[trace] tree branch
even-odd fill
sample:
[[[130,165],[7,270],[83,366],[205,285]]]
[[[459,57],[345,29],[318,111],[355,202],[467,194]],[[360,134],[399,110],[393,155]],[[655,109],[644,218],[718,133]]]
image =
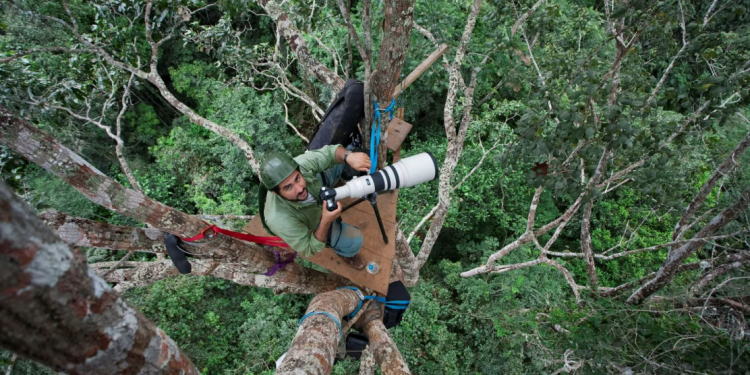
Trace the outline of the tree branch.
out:
[[[586,271],[589,281],[589,285],[592,290],[596,291],[598,287],[598,280],[594,258],[594,252],[591,243],[591,235],[590,230],[592,210],[595,199],[593,195],[589,191],[589,199],[584,207],[583,216],[581,224],[581,247],[585,263]],[[595,185],[596,185],[603,175],[610,152],[610,147],[607,143],[597,166],[594,175],[589,181],[587,185],[587,189],[591,189]]]
[[[56,142],[53,138],[37,129],[0,105],[0,142],[29,160],[38,164],[75,188],[93,202],[147,224],[153,225],[154,229],[171,233],[182,238],[194,236],[209,226],[201,220],[155,201],[136,191],[128,189],[105,175],[67,148]],[[271,251],[252,244],[223,235],[216,235],[208,241],[192,243],[203,249],[198,254],[244,264],[253,272],[264,273],[274,265],[275,258]],[[335,274],[328,274],[305,268],[294,262],[278,272],[269,279],[284,283],[301,285],[313,283],[328,284],[330,288],[350,283],[345,279]]]
[[[258,3],[274,21],[292,50],[297,56],[302,66],[321,82],[328,86],[336,93],[344,87],[344,80],[312,56],[300,32],[284,12],[280,4],[273,0],[258,0]]]
[[[672,142],[674,138],[683,133],[689,124],[695,120],[708,105],[711,101],[707,100],[702,103],[702,105],[686,119],[678,130],[674,132],[658,146],[657,151],[660,150]],[[644,164],[656,153],[654,153],[645,157],[623,169],[614,174],[596,187],[600,189],[611,183],[619,180]]]
[[[713,190],[720,179],[727,176],[733,172],[739,164],[737,161],[744,153],[750,145],[750,132],[748,132],[745,137],[735,148],[725,160],[715,170],[711,176],[701,187],[699,191],[692,200],[675,226],[672,236],[672,240],[680,239],[685,232],[684,227],[691,221],[709,194]]]
[[[651,103],[654,99],[656,95],[666,80],[676,61],[682,54],[686,49],[689,43],[687,40],[687,35],[683,8],[681,0],[678,0],[681,16],[681,21],[680,25],[682,29],[682,41],[683,43],[681,48],[678,52],[673,58],[656,86],[649,97],[646,102],[645,107],[649,107]]]
[[[546,0],[538,0],[531,8],[530,10],[522,14],[514,24],[511,29],[511,36],[514,35],[521,26],[525,21],[537,8],[543,4]]]
[[[302,135],[294,125],[289,121],[288,114],[288,108],[285,102],[281,104],[283,104],[285,109],[285,121],[294,131],[299,137],[307,143],[310,143],[309,139]]]
[[[700,290],[704,288],[712,281],[718,277],[738,268],[745,266],[750,265],[750,253],[746,252],[729,255],[724,263],[703,274],[699,278],[690,289],[690,291],[694,296]]]
[[[464,93],[465,98],[461,125],[456,129],[453,114],[458,92],[458,81],[462,79],[460,70],[481,6],[482,0],[474,0],[465,27],[460,43],[457,49],[453,64],[450,69],[449,89],[443,114],[444,124],[448,145],[444,162],[440,172],[439,183],[439,203],[434,217],[416,260],[416,270],[420,269],[426,262],[439,233],[443,226],[450,203],[451,179],[459,159],[463,151],[464,141],[471,118],[472,103],[476,79],[479,69],[473,69],[470,83]]]
[[[369,338],[369,342],[368,346],[373,353],[375,359],[378,364],[383,375],[392,375],[411,374],[409,368],[395,343],[389,334],[381,319],[374,319],[365,324],[364,331]]]
[[[631,304],[638,304],[655,292],[667,285],[673,278],[677,269],[682,262],[699,248],[705,244],[705,238],[712,236],[715,232],[721,229],[728,223],[732,221],[744,210],[750,205],[750,188],[747,188],[736,201],[717,215],[699,232],[694,237],[698,241],[691,241],[674,250],[670,250],[666,260],[657,272],[656,276],[636,291],[627,299],[626,303]]]

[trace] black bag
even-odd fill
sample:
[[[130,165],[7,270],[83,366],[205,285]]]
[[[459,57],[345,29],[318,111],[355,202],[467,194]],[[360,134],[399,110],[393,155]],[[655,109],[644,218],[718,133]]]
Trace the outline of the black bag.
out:
[[[357,124],[364,118],[364,96],[363,83],[355,79],[350,79],[346,83],[326,112],[320,123],[316,128],[307,147],[308,150],[315,150],[328,145],[336,144],[340,144],[345,147],[351,143],[357,136],[361,137]]]
[[[365,334],[354,332],[350,332],[346,338],[346,355],[351,357],[355,359],[360,359],[362,351],[363,351],[369,342],[368,338]]]
[[[385,327],[389,329],[398,325],[402,321],[403,315],[410,302],[410,295],[401,281],[395,281],[389,285],[388,293],[385,299],[385,311],[383,321]]]

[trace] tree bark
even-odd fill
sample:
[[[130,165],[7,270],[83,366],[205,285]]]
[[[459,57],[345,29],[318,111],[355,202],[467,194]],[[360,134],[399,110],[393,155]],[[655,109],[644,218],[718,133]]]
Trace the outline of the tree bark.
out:
[[[360,359],[359,375],[375,375],[375,359],[369,346],[367,346],[362,352]]]
[[[656,276],[637,290],[627,299],[626,303],[631,304],[638,304],[655,292],[667,285],[671,282],[678,268],[684,260],[705,244],[706,240],[690,241],[674,251],[670,250],[664,263],[659,269]],[[721,229],[727,224],[732,221],[744,210],[750,205],[750,188],[747,188],[734,203],[714,217],[701,231],[696,234],[694,238],[700,239],[712,236],[717,231]]]
[[[208,226],[205,222],[153,200],[138,192],[127,188],[106,176],[73,152],[27,122],[19,118],[0,105],[0,142],[59,177],[82,193],[93,202],[147,224],[151,225],[157,230],[174,234],[179,237],[190,237],[197,234]],[[218,235],[206,241],[186,246],[186,250],[202,257],[221,259],[225,262],[239,263],[247,267],[250,272],[264,273],[274,265],[275,257],[271,252],[256,245],[248,243],[223,235]],[[287,284],[301,283],[302,285],[312,283],[329,284],[329,277],[337,277],[341,285],[351,284],[349,280],[303,267],[296,263],[291,263],[271,277],[277,282]]]
[[[364,328],[369,340],[369,347],[373,354],[380,368],[382,374],[387,375],[392,375],[411,374],[408,366],[402,356],[395,343],[389,334],[381,319],[375,319],[365,324]]]
[[[17,116],[4,107],[0,106],[0,141],[26,158],[59,177],[75,188],[93,202],[142,222],[153,225],[156,229],[167,231],[181,237],[194,236],[207,226],[203,221],[180,212],[153,200],[134,190],[128,189],[105,175],[80,157],[48,135]]]
[[[272,289],[276,294],[314,294],[326,292],[342,286],[341,278],[331,273],[325,273],[321,280],[317,280],[313,283],[305,283],[293,278],[291,283],[285,279],[265,276],[242,264],[228,263],[207,259],[190,259],[192,269],[190,275],[212,276],[228,280],[238,284]],[[118,284],[113,288],[120,293],[130,288],[150,285],[157,281],[167,278],[179,276],[178,272],[169,259],[161,261],[145,262],[126,262],[121,265],[121,269],[109,270],[119,262],[109,262],[95,263],[88,265],[108,282]]]
[[[0,183],[0,346],[45,365],[55,370],[73,374],[200,374],[189,359],[166,334],[139,312],[130,306],[100,278],[87,268],[85,256],[56,237],[12,191],[4,182]]]
[[[387,107],[393,97],[394,91],[398,83],[409,46],[413,19],[415,2],[411,0],[385,0],[385,18],[383,28],[383,40],[381,44],[378,59],[372,79],[373,91],[380,105]]]
[[[276,374],[329,374],[333,368],[338,343],[341,338],[340,326],[326,314],[310,315],[302,321],[283,362],[279,368]],[[351,290],[341,289],[319,294],[311,302],[306,313],[317,312],[325,312],[331,314],[340,324],[343,317],[353,311],[358,305],[360,300],[356,293]]]

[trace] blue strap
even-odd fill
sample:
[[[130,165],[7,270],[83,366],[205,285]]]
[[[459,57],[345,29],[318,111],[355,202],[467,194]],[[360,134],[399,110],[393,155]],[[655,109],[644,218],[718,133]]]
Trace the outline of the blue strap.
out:
[[[331,314],[327,312],[323,311],[314,311],[304,315],[300,320],[298,324],[299,325],[303,324],[302,323],[307,317],[315,315],[325,315],[331,318],[336,324],[338,328],[341,337],[343,338],[343,334],[342,330],[341,325],[338,319]]]
[[[399,301],[395,300],[397,301],[389,301],[386,303],[386,307],[396,310],[406,310],[409,305],[410,301]]]
[[[385,303],[386,301],[385,297],[371,296],[365,296],[365,299],[370,300],[375,300],[376,302]]]
[[[376,101],[374,101],[374,120],[371,129],[370,155],[371,165],[370,174],[374,173],[377,167],[378,147],[380,142],[381,128],[381,116],[379,107]],[[396,104],[393,98],[392,101],[388,107],[382,111],[384,112],[388,112],[390,116],[390,120],[394,119],[393,118],[393,112]],[[376,130],[375,123],[377,121],[377,128]]]
[[[409,305],[411,301],[400,301],[402,300],[387,301],[385,297],[373,296],[364,296],[358,288],[349,286],[343,286],[336,289],[346,289],[351,290],[356,292],[360,300],[356,309],[351,313],[345,316],[345,319],[349,320],[352,319],[361,308],[364,300],[373,300],[380,303],[384,303],[387,308],[395,310],[405,310]]]
[[[359,289],[354,287],[348,286],[344,286],[336,289],[346,289],[355,291],[360,300],[359,301],[357,308],[351,313],[345,316],[345,319],[349,320],[353,318],[360,309],[361,309],[363,302],[366,298]]]

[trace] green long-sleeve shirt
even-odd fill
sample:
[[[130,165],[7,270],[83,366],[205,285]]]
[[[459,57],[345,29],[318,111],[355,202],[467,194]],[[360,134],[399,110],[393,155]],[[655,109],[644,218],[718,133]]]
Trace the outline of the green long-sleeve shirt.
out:
[[[301,174],[306,181],[308,193],[315,197],[316,204],[308,204],[289,201],[271,191],[267,192],[264,213],[266,224],[273,233],[283,239],[288,245],[302,256],[307,257],[314,255],[325,247],[325,243],[320,241],[314,236],[314,232],[319,225],[322,213],[322,203],[319,199],[319,193],[322,186],[317,174],[329,169],[337,164],[335,156],[336,151],[340,145],[330,145],[298,156],[293,159],[298,163]]]

